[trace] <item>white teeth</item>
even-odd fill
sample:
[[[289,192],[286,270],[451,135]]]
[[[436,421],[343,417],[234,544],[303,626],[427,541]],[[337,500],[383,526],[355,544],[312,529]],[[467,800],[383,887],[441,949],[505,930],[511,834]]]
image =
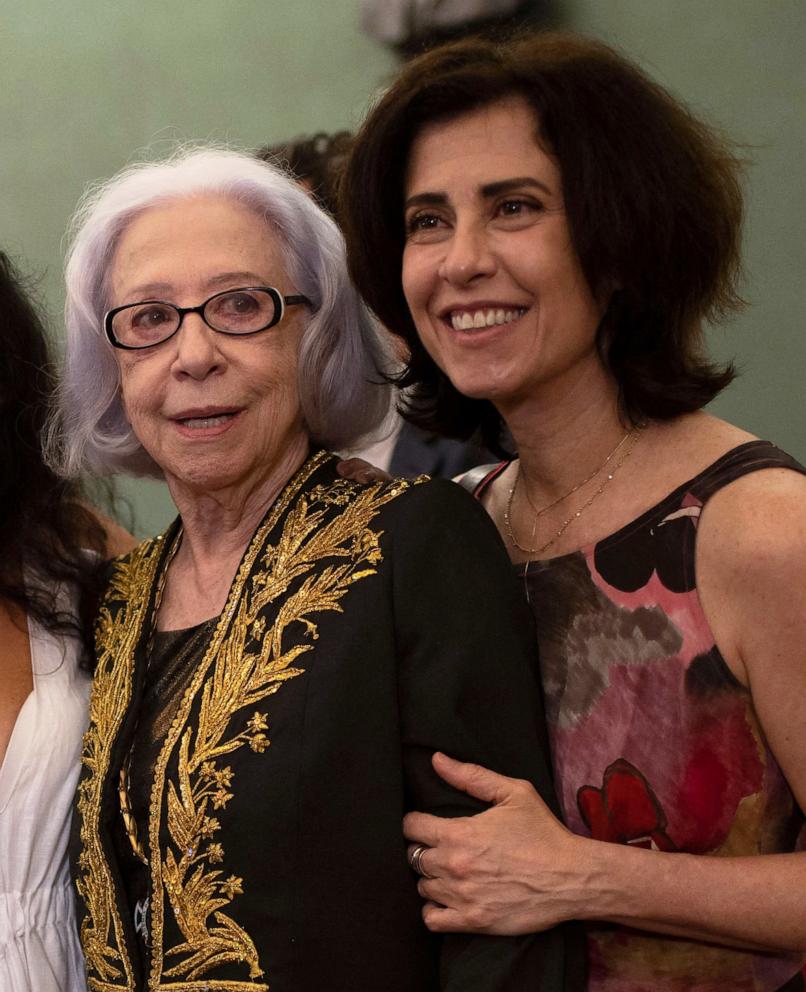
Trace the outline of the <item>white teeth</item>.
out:
[[[181,421],[183,425],[192,429],[206,429],[222,425],[234,416],[234,414],[224,414],[216,416],[201,418],[188,418]]]
[[[467,311],[455,311],[450,314],[451,324],[454,330],[463,330],[478,329],[511,323],[520,317],[527,311],[523,308],[513,309],[493,308],[485,310]]]

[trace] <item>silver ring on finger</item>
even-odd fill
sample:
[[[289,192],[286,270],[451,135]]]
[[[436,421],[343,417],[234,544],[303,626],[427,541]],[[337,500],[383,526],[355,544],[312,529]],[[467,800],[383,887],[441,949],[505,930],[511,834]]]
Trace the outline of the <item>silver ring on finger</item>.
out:
[[[412,851],[409,858],[410,865],[414,872],[425,879],[432,879],[435,877],[426,871],[422,865],[422,858],[425,852],[431,849],[427,845],[419,844]]]

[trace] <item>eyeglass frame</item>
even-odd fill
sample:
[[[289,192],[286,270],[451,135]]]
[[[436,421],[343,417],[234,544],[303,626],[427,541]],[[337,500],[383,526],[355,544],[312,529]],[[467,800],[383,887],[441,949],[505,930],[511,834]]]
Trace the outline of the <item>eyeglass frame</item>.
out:
[[[120,306],[107,311],[104,317],[104,327],[106,335],[113,347],[123,350],[142,350],[155,347],[168,341],[178,333],[187,314],[194,313],[199,315],[207,327],[215,332],[231,337],[248,337],[276,326],[284,318],[286,306],[305,305],[313,306],[309,298],[301,294],[283,295],[276,288],[268,286],[245,286],[221,291],[214,294],[197,306],[191,307],[181,307],[164,300],[144,300]],[[213,326],[206,318],[204,312],[209,303],[222,296],[245,291],[259,291],[268,293],[274,303],[275,310],[273,319],[267,324],[252,331],[242,332],[227,331]],[[127,309],[151,304],[158,304],[172,308],[179,315],[179,321],[175,330],[166,337],[150,344],[140,345],[127,345],[118,340],[113,329],[113,319],[119,313]]]

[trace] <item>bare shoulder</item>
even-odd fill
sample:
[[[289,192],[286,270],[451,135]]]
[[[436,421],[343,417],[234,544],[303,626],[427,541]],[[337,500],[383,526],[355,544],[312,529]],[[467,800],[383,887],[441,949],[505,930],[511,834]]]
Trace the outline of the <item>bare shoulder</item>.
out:
[[[110,558],[116,557],[131,551],[138,543],[131,533],[110,518],[102,517],[101,520],[107,535],[107,553]]]
[[[87,511],[92,514],[104,530],[106,537],[105,549],[107,558],[111,559],[127,553],[136,547],[138,543],[132,534],[111,518],[90,504],[84,504]]]
[[[709,500],[703,513],[699,542],[704,546],[717,545],[729,564],[756,569],[803,554],[806,541],[806,475],[790,468],[770,467],[749,473],[726,485]]]
[[[760,675],[769,682],[771,665],[779,674],[793,666],[801,668],[801,647],[806,637],[806,611],[803,607],[803,591],[806,587],[806,475],[787,468],[766,468],[744,475],[717,492],[707,503],[698,529],[697,548],[698,589],[703,607],[725,661],[745,686],[758,685]]]
[[[649,442],[657,455],[661,466],[668,466],[667,471],[693,477],[733,449],[746,443],[759,440],[756,436],[735,425],[702,411],[678,417],[670,421],[653,423]]]

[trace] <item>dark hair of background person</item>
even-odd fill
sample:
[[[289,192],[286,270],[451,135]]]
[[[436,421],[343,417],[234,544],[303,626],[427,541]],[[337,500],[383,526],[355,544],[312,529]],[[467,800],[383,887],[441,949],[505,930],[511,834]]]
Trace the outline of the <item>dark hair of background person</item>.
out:
[[[558,163],[573,246],[593,295],[611,300],[598,332],[599,351],[618,383],[621,410],[627,420],[668,419],[703,407],[734,379],[734,367],[712,365],[704,351],[702,321],[720,319],[744,304],[738,293],[742,218],[741,163],[726,140],[699,120],[634,65],[604,44],[566,33],[537,33],[501,42],[474,39],[455,42],[429,52],[410,62],[367,118],[356,138],[341,182],[339,219],[347,241],[351,278],[383,324],[406,341],[412,356],[398,384],[414,387],[403,415],[421,427],[463,439],[478,431],[488,447],[501,453],[501,418],[490,402],[462,397],[432,361],[418,339],[401,287],[401,263],[405,240],[403,209],[405,176],[411,144],[424,126],[448,120],[512,96],[522,97],[534,111],[537,141]]]
[[[335,215],[337,207],[337,192],[341,176],[353,139],[352,134],[346,130],[331,134],[320,132],[310,136],[300,136],[283,143],[262,147],[257,153],[257,157],[271,164],[278,164],[289,172],[296,181],[306,186],[319,206],[326,210],[331,216]]]
[[[43,461],[42,441],[55,384],[44,324],[7,255],[0,253],[0,431],[0,598],[55,633],[78,633],[89,649],[94,613],[102,587],[106,533],[95,515],[84,505],[79,487],[58,477]],[[59,611],[54,608],[55,587],[64,581],[78,592],[78,612]]]

